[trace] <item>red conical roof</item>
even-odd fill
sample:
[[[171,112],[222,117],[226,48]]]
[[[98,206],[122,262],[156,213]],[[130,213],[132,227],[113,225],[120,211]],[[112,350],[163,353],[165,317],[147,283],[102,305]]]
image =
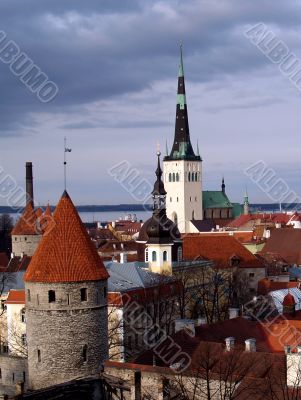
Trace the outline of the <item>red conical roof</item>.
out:
[[[24,281],[52,283],[57,282],[72,282],[102,280],[107,279],[109,275],[89,236],[67,192],[65,191],[57,206],[53,216],[53,222],[48,228],[33,256],[24,277]]]
[[[31,203],[28,203],[23,212],[22,215],[17,222],[13,229],[11,234],[14,235],[34,235],[39,234],[37,224],[37,217]]]
[[[283,302],[283,306],[294,306],[296,304],[295,300],[293,296],[289,291],[286,296],[284,298]]]

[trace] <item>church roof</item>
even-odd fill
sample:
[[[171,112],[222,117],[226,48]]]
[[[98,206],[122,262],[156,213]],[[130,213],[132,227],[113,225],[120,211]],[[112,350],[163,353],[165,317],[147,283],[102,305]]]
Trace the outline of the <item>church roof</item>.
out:
[[[14,227],[11,234],[14,235],[35,235],[39,234],[37,223],[37,216],[33,208],[31,203],[28,203],[23,212],[21,216]]]
[[[60,282],[73,282],[86,281],[105,280],[109,276],[79,216],[67,192],[65,191],[58,204],[54,213],[53,218],[52,226],[48,228],[33,256],[28,268],[24,276],[24,281],[49,283]]]
[[[226,194],[222,191],[203,191],[203,209],[222,208],[232,208],[233,206]]]

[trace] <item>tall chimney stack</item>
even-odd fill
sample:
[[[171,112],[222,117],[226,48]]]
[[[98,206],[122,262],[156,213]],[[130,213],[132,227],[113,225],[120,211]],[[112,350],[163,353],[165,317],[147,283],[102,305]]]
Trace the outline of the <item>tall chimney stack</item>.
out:
[[[32,162],[26,162],[26,204],[27,206],[30,202],[32,206],[33,208],[34,206],[33,187],[33,179],[32,166]]]

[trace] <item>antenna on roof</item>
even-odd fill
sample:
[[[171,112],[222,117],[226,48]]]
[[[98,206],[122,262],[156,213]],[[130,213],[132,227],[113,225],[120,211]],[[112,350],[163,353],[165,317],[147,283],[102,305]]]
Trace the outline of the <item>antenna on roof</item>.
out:
[[[64,189],[66,192],[67,176],[66,172],[67,162],[66,153],[72,151],[72,149],[67,147],[67,141],[65,136],[64,138]]]

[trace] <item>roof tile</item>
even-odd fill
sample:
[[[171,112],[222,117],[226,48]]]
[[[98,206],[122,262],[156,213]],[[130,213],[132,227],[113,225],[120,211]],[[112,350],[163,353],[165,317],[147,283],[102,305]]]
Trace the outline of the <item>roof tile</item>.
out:
[[[34,255],[24,276],[25,281],[50,283],[57,282],[71,282],[101,280],[107,279],[109,275],[102,262],[69,196],[65,191],[58,204],[54,213],[52,226],[43,237]]]

